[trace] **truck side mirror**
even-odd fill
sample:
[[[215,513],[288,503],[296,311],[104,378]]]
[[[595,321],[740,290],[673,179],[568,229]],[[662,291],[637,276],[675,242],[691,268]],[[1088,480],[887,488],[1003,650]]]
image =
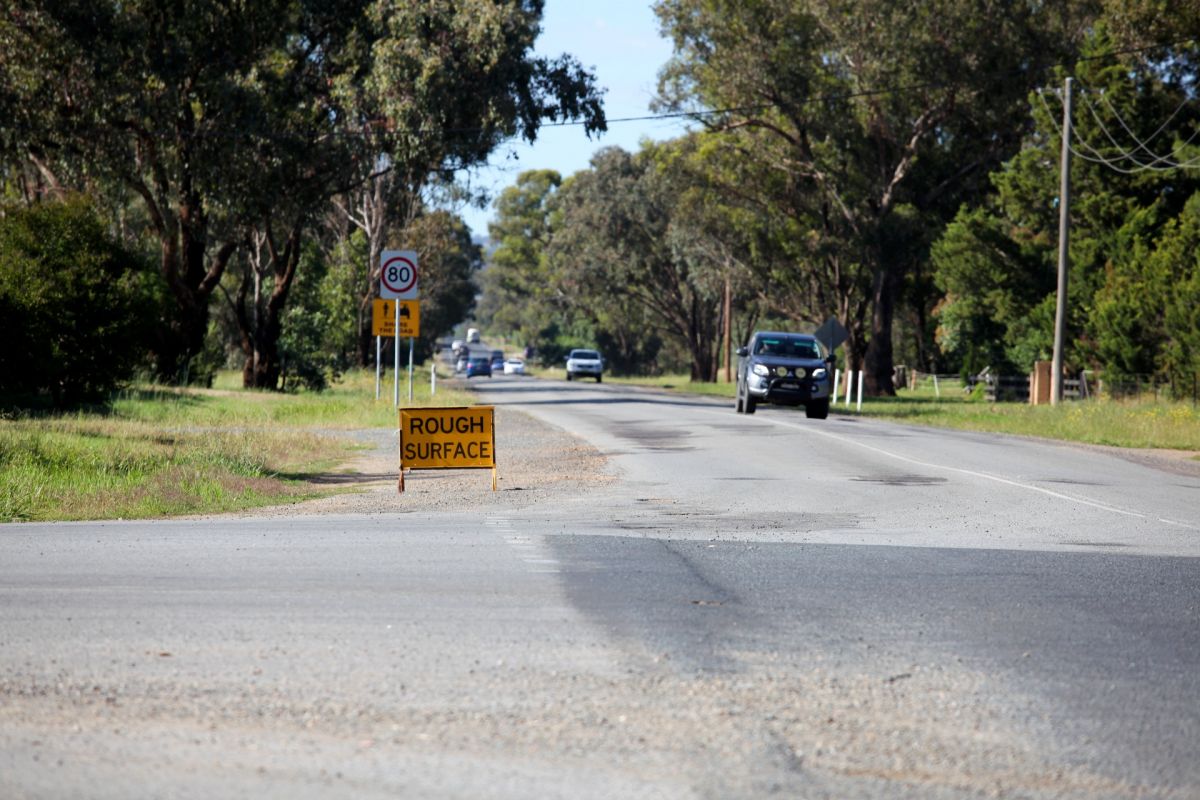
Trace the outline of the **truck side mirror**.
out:
[[[735,351],[737,356],[741,357],[745,357],[749,355],[748,347],[744,346],[741,346]]]

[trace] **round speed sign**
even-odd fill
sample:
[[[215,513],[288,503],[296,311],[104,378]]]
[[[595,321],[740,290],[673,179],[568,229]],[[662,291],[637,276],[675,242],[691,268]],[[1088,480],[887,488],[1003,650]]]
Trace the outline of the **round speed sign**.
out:
[[[390,299],[417,299],[418,276],[417,255],[414,251],[385,251],[381,257],[381,276],[380,297]]]

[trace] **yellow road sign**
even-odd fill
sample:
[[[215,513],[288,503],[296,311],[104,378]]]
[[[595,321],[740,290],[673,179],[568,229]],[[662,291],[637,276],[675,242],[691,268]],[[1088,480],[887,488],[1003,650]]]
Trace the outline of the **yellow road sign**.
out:
[[[396,309],[394,300],[375,299],[373,303],[372,326],[372,336],[394,337]],[[420,319],[419,300],[400,300],[400,337],[405,338],[414,338],[419,336]]]
[[[493,472],[493,491],[496,487],[494,409],[490,406],[440,408],[402,408],[399,412],[400,475],[399,490],[404,491],[404,469],[454,469],[491,468]]]

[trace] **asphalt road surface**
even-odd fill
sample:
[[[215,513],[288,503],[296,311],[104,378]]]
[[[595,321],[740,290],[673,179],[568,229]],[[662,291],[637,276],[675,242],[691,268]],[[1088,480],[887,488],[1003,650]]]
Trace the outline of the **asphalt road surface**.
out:
[[[729,403],[602,385],[496,377],[480,399],[524,412],[578,435],[608,456],[608,477],[526,506],[506,505],[479,491],[447,510],[173,521],[0,526],[0,797],[4,797],[893,798],[1200,798],[1200,475],[1192,468],[1163,469],[1089,449],[1012,438],[921,429],[838,415],[819,422],[784,408],[737,416]]]

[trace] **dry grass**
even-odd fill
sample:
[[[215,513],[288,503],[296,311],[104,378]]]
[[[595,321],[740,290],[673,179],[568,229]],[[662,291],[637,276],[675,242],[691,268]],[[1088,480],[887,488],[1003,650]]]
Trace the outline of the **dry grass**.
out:
[[[216,389],[182,389],[148,386],[123,392],[103,411],[45,416],[12,415],[0,421],[0,521],[36,521],[159,517],[232,511],[329,494],[336,490],[316,490],[306,481],[345,462],[358,445],[336,436],[337,430],[396,426],[388,379],[384,400],[374,400],[374,373],[358,372],[324,393],[285,394],[239,390],[227,380]],[[443,386],[430,398],[427,371],[423,382],[414,382],[414,405],[470,405],[471,397]]]

